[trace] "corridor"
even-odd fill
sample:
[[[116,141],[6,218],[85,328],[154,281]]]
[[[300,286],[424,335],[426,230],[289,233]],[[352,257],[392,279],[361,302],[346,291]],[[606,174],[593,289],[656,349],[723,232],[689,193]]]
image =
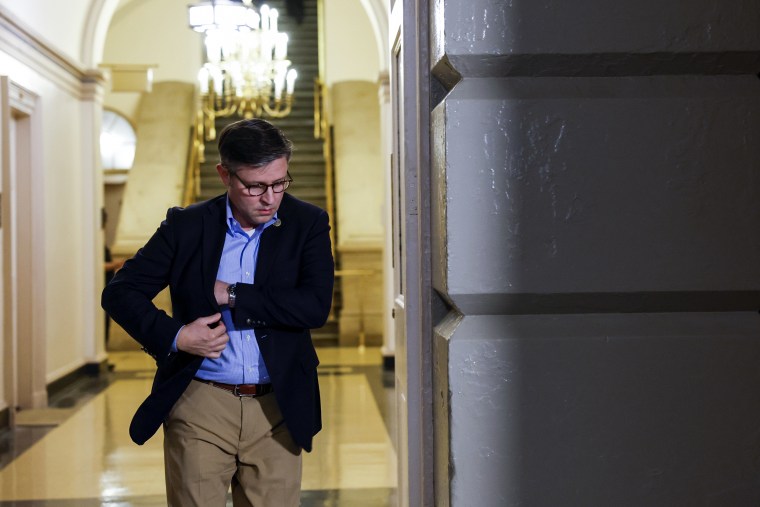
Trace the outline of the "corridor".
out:
[[[131,416],[150,388],[154,369],[152,359],[142,352],[127,350],[108,354],[114,369],[102,378],[83,379],[51,397],[49,409],[19,414],[20,424],[15,430],[0,432],[0,507],[61,507],[130,506],[154,507],[165,506],[161,431],[141,448],[129,440],[128,427]],[[315,439],[313,452],[304,455],[302,506],[373,507],[395,505],[396,471],[396,454],[393,442],[395,416],[393,408],[392,374],[381,369],[382,358],[378,348],[319,347],[318,352],[321,363],[319,367],[324,427]]]

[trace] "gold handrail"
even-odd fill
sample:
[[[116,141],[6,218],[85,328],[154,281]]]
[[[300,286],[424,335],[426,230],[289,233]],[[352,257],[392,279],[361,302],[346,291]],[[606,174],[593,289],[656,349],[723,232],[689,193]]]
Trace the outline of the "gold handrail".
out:
[[[197,111],[195,120],[191,129],[191,133],[187,161],[186,174],[185,178],[182,205],[186,207],[197,201],[200,194],[200,165],[205,159],[204,128],[202,111]]]
[[[328,127],[328,120],[326,112],[327,108],[326,103],[326,88],[319,78],[315,78],[315,90],[314,131],[315,139],[319,139],[323,140],[323,154],[325,161],[325,189],[326,209],[332,226],[330,230],[330,237],[332,248],[333,257],[335,257],[335,226],[337,218],[335,214],[334,181],[334,167],[332,137]]]
[[[313,100],[314,108],[314,130],[313,135],[316,140],[324,139],[322,128],[322,112],[323,106],[322,102],[323,98],[322,93],[322,86],[321,81],[318,77],[314,79],[314,102]]]
[[[327,128],[326,99],[326,87],[319,77],[314,79],[314,139],[325,140],[326,136]]]

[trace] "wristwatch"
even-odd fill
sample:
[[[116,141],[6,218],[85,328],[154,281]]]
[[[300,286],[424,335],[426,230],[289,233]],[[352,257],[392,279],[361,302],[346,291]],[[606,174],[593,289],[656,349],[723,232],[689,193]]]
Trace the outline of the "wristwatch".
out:
[[[231,309],[235,307],[236,297],[236,284],[231,284],[227,286],[228,300],[228,305]]]

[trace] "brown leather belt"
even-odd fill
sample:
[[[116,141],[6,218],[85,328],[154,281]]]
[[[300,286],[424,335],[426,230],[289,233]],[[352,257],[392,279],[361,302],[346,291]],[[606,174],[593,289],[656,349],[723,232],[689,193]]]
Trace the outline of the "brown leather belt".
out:
[[[273,392],[273,387],[271,383],[261,384],[227,384],[195,377],[194,380],[198,381],[223,390],[230,392],[236,396],[241,397],[258,397]]]

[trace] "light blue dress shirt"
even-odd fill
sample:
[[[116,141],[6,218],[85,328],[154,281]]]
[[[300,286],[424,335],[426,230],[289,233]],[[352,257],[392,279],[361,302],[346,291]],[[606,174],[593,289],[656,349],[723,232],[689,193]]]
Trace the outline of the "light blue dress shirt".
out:
[[[222,319],[230,339],[220,358],[216,359],[205,358],[195,376],[203,379],[232,384],[254,384],[271,382],[259,348],[253,328],[236,329],[231,317],[231,310],[226,306],[222,306]],[[276,221],[277,215],[264,224],[260,225],[251,231],[245,231],[233,216],[228,197],[226,206],[227,218],[227,228],[222,255],[216,279],[232,284],[239,282],[253,285],[261,235],[264,230]]]

